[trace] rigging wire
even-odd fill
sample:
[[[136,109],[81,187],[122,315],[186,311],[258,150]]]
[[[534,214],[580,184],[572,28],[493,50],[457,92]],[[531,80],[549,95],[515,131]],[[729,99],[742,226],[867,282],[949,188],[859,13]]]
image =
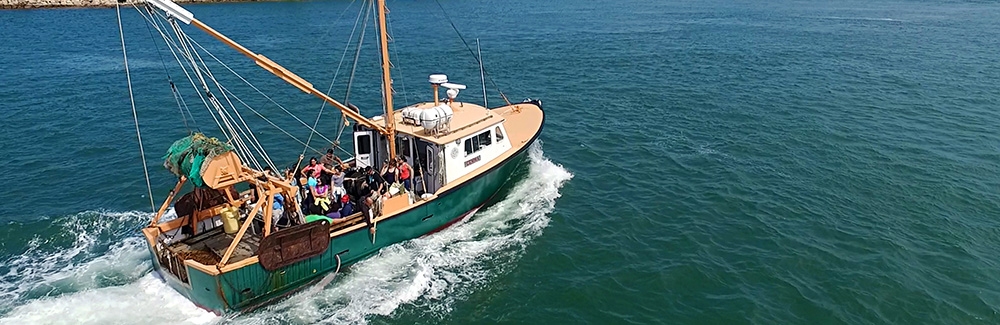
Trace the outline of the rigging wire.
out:
[[[404,102],[406,106],[411,105],[405,85],[405,78],[401,78],[400,81],[401,90],[404,98]],[[386,21],[387,25],[387,29],[389,40],[394,42],[393,30],[391,20],[387,17]],[[389,49],[393,51],[393,54],[400,62],[402,57],[398,54],[398,46],[394,46]],[[401,67],[391,66],[399,71],[399,75],[403,75],[403,71]],[[388,11],[387,15],[391,13]],[[403,65],[401,62],[401,66]]]
[[[216,117],[211,107],[201,91],[198,90],[198,87],[188,71],[186,65],[182,63],[178,54],[180,47],[174,40],[172,36],[168,36],[164,31],[168,28],[160,24],[160,20],[153,17],[157,17],[171,24],[172,20],[153,10],[151,6],[147,5],[146,9],[148,16],[136,7],[135,8],[144,19],[151,23],[161,36],[178,65],[181,68],[192,87],[196,90],[195,92],[199,97],[203,103],[221,132],[229,139],[229,135],[225,131],[218,119]],[[172,30],[175,25],[171,25]]]
[[[225,92],[221,91],[221,85],[206,64],[198,51],[193,51],[206,74],[220,91],[223,97],[229,105],[232,110],[232,115],[228,110],[224,110],[225,113],[245,139],[237,138],[243,142],[244,147],[251,148],[274,170],[278,168],[274,166],[266,152],[255,136],[250,128]],[[262,167],[252,153],[248,152],[249,156],[254,158],[257,169],[261,171]],[[186,37],[189,44],[194,41],[185,32],[184,37]],[[236,124],[237,120],[232,118],[233,113],[239,118],[239,124]],[[249,141],[249,146],[246,145]]]
[[[250,127],[245,121],[227,94],[222,90],[222,86],[208,67],[199,52],[195,51],[194,52],[206,73],[220,91],[223,97],[229,105],[232,110],[232,114],[235,114],[241,124],[236,124],[237,128],[251,146],[264,161],[264,162],[274,170],[278,168],[274,165],[263,146],[252,131]],[[190,44],[195,41],[189,37],[186,33],[184,35]],[[232,115],[226,110],[227,115],[232,120]],[[234,118],[233,123],[237,121]]]
[[[287,131],[283,129],[267,118],[258,111],[245,102],[240,98],[234,94],[231,90],[223,86],[221,89],[228,94],[236,99],[248,109],[269,124],[300,144],[304,145],[307,149],[311,149],[312,151],[317,153],[321,153],[319,150],[312,147],[307,146],[306,143],[297,138],[291,134]]]
[[[124,65],[127,79],[130,101],[135,124],[141,159],[147,187],[147,192],[151,209],[155,214],[155,205],[151,191],[151,185],[142,142],[141,135],[134,98],[128,64],[127,54],[123,32],[123,27],[121,19],[120,6],[117,2],[116,4],[116,8],[118,24],[123,53]]]
[[[210,56],[249,86],[310,130],[310,140],[313,135],[317,135],[329,142],[336,144],[316,129],[315,125],[311,127],[274,100],[223,62],[210,51],[193,39],[183,31],[173,18],[164,16],[156,11],[155,16],[162,18],[171,26],[176,37],[168,37],[164,32],[164,27],[154,19],[154,11],[147,5],[148,17],[135,4],[134,7],[146,21],[147,32],[152,36],[149,26],[151,22],[160,35],[181,67],[192,86],[199,88],[191,74],[198,78],[202,91],[197,92],[202,101],[212,114],[213,119],[232,144],[238,147],[247,154],[243,158],[260,168],[260,164],[251,152],[251,148],[259,154],[267,165],[277,169],[264,150],[262,145],[237,109],[230,96],[239,102],[268,123],[297,142],[304,145],[305,150],[319,151],[309,146],[265,117],[228,89],[222,86],[209,68],[196,47]],[[228,105],[229,109],[213,94],[209,86],[209,80],[220,90],[222,97]],[[194,117],[181,97],[179,106],[187,110],[189,116]],[[179,95],[167,72],[176,100]],[[349,48],[348,46],[342,56],[341,65]],[[162,56],[158,51],[165,71],[167,71]],[[181,63],[180,57],[184,57],[188,64]],[[343,130],[343,126],[338,135],[338,142]],[[342,152],[352,154],[337,146]],[[186,69],[189,64],[192,74]],[[334,80],[339,73],[339,65]],[[318,126],[319,115],[315,122]],[[330,91],[334,84],[331,82]],[[186,118],[182,111],[182,118]]]
[[[168,82],[170,86],[172,94],[178,107],[179,112],[181,116],[183,124],[190,134],[192,132],[188,122],[188,115],[190,115],[190,111],[187,106],[174,83],[164,60],[158,44],[155,40],[151,31],[148,20],[144,19],[145,26],[148,34],[156,50],[157,55],[160,61]],[[194,123],[197,130],[197,126],[192,114],[191,119],[193,125]],[[131,6],[136,7],[135,2]],[[187,111],[187,115],[185,115],[185,111]]]
[[[456,26],[441,4],[439,0],[434,0],[446,18],[453,29],[462,41],[465,46],[470,53],[476,60],[481,66],[482,64],[480,58],[476,56],[475,52],[471,48],[471,47]],[[489,79],[491,83],[497,90],[503,99],[508,105],[512,105],[511,103],[495,81],[489,73],[484,71],[485,76]]]
[[[368,23],[368,15],[371,11],[371,7],[368,7],[366,11],[364,11],[365,14],[365,18],[362,24],[362,27],[357,46],[351,71],[349,77],[345,95],[345,102],[349,102],[350,95],[361,51],[363,46],[364,38]],[[368,2],[374,3],[372,0]]]
[[[178,53],[186,59],[187,63],[181,63],[178,57],[178,63],[182,66],[190,65],[193,74],[198,78],[201,85],[201,90],[196,84],[194,80],[188,75],[193,87],[194,87],[211,115],[219,128],[221,133],[226,136],[228,142],[233,142],[233,135],[227,131],[223,124],[227,124],[223,116],[216,116],[218,109],[216,102],[206,84],[198,68],[191,55],[189,45],[182,43],[185,41],[179,36],[183,33],[180,27],[174,19],[164,17],[177,38],[175,44],[173,36],[170,37],[171,41],[176,48]],[[220,122],[220,118],[224,119]]]
[[[326,93],[327,97],[331,93],[338,77],[344,61],[349,50],[351,41],[352,41],[362,14],[363,10],[358,12],[359,13],[351,32],[341,58],[338,64],[337,68]],[[339,147],[340,138],[347,121],[346,117],[343,112],[336,142],[332,144],[336,147]],[[323,100],[318,112],[312,128],[314,129],[317,127],[327,102]],[[309,146],[314,135],[311,130],[308,138],[304,145],[303,152],[299,155],[304,155]],[[356,1],[352,1],[348,6],[335,21],[339,21],[339,20]],[[345,100],[345,105],[350,103]]]
[[[223,66],[231,73],[238,77],[242,81],[268,100],[270,102],[275,105],[302,125],[308,128],[326,141],[333,142],[330,139],[315,129],[291,112],[285,107],[277,102],[254,85],[224,62],[216,57],[213,53],[196,41],[188,37],[191,42]]]
[[[226,134],[228,141],[237,147],[236,151],[242,160],[252,163],[254,167],[259,169],[260,165],[256,158],[250,153],[249,149],[240,137],[239,133],[233,125],[236,122],[225,112],[225,108],[215,95],[214,96],[205,78],[200,66],[195,59],[195,49],[190,45],[189,39],[176,21],[172,19],[169,21],[177,38],[178,43],[183,47],[182,55],[184,55],[195,74],[198,78],[211,106],[215,111],[213,114],[217,114],[219,118],[225,126],[222,133]]]
[[[167,44],[174,46],[169,47],[178,62],[187,74],[187,70],[177,57],[177,52],[172,47],[183,48],[186,43],[190,50],[185,51],[178,51],[190,62],[201,61],[201,65],[192,67],[196,72],[204,71],[213,82],[222,92],[223,97],[229,104],[236,116],[226,110],[221,108],[221,103],[217,103],[217,98],[208,91],[209,100],[213,105],[220,105],[216,109],[219,116],[223,118],[223,122],[229,130],[228,132],[220,126],[223,133],[233,134],[229,141],[245,152],[249,153],[252,147],[264,160],[266,164],[277,170],[273,163],[260,142],[253,134],[249,127],[229,98],[231,96],[237,99],[242,104],[263,120],[302,145],[304,143],[254,109],[230,90],[221,85],[202,58],[198,51],[193,51],[195,46],[205,52],[217,62],[239,78],[245,83],[304,125],[304,123],[254,85],[244,78],[198,42],[178,28],[181,39],[176,42],[170,37],[166,37],[158,27],[157,29]],[[245,156],[241,154],[243,159],[260,166],[253,155]],[[193,80],[189,76],[189,81],[197,88]],[[316,131],[321,137],[326,138],[323,134]],[[177,25],[172,19],[166,19],[169,21]],[[160,26],[155,21],[153,26]],[[238,118],[243,125],[237,123]],[[243,141],[244,136],[248,141]],[[315,148],[309,148],[317,152]],[[162,15],[157,15],[165,19]],[[200,97],[202,92],[198,92]],[[217,115],[213,113],[213,118]]]
[[[488,107],[488,101],[487,90],[485,82],[485,70],[482,63],[482,57],[480,43],[479,39],[477,37],[476,41],[477,47],[477,52],[479,60],[479,65],[481,73],[481,78],[483,82],[484,107]]]

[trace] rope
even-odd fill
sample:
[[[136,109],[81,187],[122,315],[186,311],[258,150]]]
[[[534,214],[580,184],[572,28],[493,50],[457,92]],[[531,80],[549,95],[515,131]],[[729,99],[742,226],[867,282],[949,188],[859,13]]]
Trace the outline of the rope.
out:
[[[471,48],[471,47],[462,35],[454,23],[441,4],[439,0],[434,0],[439,7],[451,26],[462,41],[465,46],[472,56],[476,58],[476,62],[482,66],[482,63],[480,59]],[[489,73],[485,72],[485,68],[483,71],[485,75],[490,81],[491,83],[497,90],[507,105],[512,105],[506,96]]]
[[[123,53],[124,64],[127,80],[130,100],[137,136],[144,173],[147,187],[147,193],[150,201],[151,211],[156,211],[155,204],[151,192],[151,185],[143,147],[134,98],[131,82],[130,73],[128,65],[127,53],[125,43],[121,18],[120,6],[116,1],[116,8],[118,24]]]
[[[246,84],[280,108],[286,113],[291,116],[297,121],[308,128],[314,133],[329,142],[333,143],[334,142],[313,127],[311,127],[263,92],[258,88],[243,77],[205,48],[196,41],[188,37],[188,39],[196,45],[229,71],[240,79]],[[282,129],[265,118],[261,114],[256,111],[253,112],[273,126],[280,130]],[[291,137],[301,144],[306,144],[282,130],[287,135]],[[339,147],[337,148],[350,155],[352,155],[352,153],[346,151]],[[313,149],[315,152],[320,152],[314,149]]]
[[[184,54],[201,84],[203,90],[212,106],[216,110],[211,114],[217,114],[219,118],[225,126],[224,133],[228,131],[227,136],[229,140],[237,149],[236,151],[242,160],[253,164],[253,168],[261,169],[259,161],[251,153],[249,148],[240,136],[241,131],[234,127],[235,122],[215,95],[213,95],[210,87],[206,81],[202,69],[203,61],[198,54],[198,60],[195,59],[196,51],[190,43],[190,39],[186,34],[174,20],[170,20],[171,24],[174,28],[178,43],[183,46]],[[198,61],[202,61],[202,65],[198,65]]]
[[[180,49],[181,46],[174,42],[173,38],[168,36],[161,30],[166,28],[161,27],[157,21],[152,19],[154,12],[147,7],[150,12],[148,17],[142,11],[138,11],[148,22],[152,22],[155,28],[167,44],[175,60],[185,73],[186,76],[193,87],[197,88],[196,84],[188,72],[186,66],[181,61],[174,48]],[[282,129],[255,110],[226,88],[222,86],[222,90],[237,98],[241,103],[274,127],[287,135],[301,144],[303,142],[296,138],[286,131]],[[197,91],[197,93],[211,113],[211,107],[205,99],[201,91]],[[226,132],[219,122],[214,113],[211,115],[225,135]],[[212,57],[221,63],[214,55]],[[314,151],[319,152],[315,148]],[[181,99],[183,104],[183,97]]]
[[[196,92],[209,110],[213,118],[221,131],[225,134],[231,143],[241,149],[237,152],[243,160],[253,163],[259,168],[260,164],[252,155],[242,154],[245,152],[249,153],[250,148],[242,140],[238,135],[242,134],[248,138],[252,137],[240,128],[234,127],[229,121],[229,119],[236,120],[225,110],[221,108],[221,103],[218,103],[216,99],[207,88],[203,82],[203,88],[210,98],[207,101],[201,91]],[[191,69],[197,72],[201,72],[197,64],[191,63],[196,61],[192,55],[190,50],[182,51],[180,49],[185,46],[179,44],[184,44],[184,40],[186,40],[196,45],[210,55],[214,59],[240,78],[252,87],[254,86],[240,76],[217,57],[195,41],[189,37],[181,30],[178,37],[177,42],[175,42],[173,37],[168,37],[163,33],[163,29],[156,20],[152,20],[155,11],[150,10],[149,18],[140,11],[140,14],[149,21],[151,21],[158,32],[167,44],[172,54],[179,65],[184,71],[186,76],[193,87],[198,88],[196,83],[188,72],[185,64],[183,64],[178,56],[178,52],[182,55],[189,64],[194,64]],[[247,104],[231,91],[222,86],[214,79],[214,75],[211,76],[213,80],[223,93],[223,95],[233,108],[234,112],[236,110],[227,96],[233,96],[242,104],[271,125],[297,142],[302,144],[301,140],[297,139],[288,132],[282,129]],[[155,15],[171,22],[172,27],[176,27],[176,22],[160,15]],[[212,73],[207,67],[202,59],[202,65],[208,74]],[[255,142],[254,147],[255,151],[263,149],[258,149],[259,141]],[[216,113],[223,118],[221,123],[216,117]],[[259,89],[256,90],[267,98]],[[175,33],[180,29],[177,26]],[[226,123],[226,128],[221,125]],[[199,80],[202,80],[200,74],[199,75]],[[270,161],[269,156],[266,161]],[[176,47],[178,51],[174,51]],[[181,37],[185,38],[182,41]],[[213,103],[210,106],[209,102]],[[214,107],[215,112],[212,111]],[[269,164],[273,166],[274,163]],[[314,149],[318,153],[319,151]],[[229,131],[226,130],[228,127]]]
[[[232,141],[232,137],[226,130],[213,111],[215,107],[214,101],[210,106],[211,98],[211,94],[199,72],[196,65],[190,55],[190,51],[186,44],[183,47],[183,51],[181,51],[183,41],[180,37],[180,28],[175,20],[164,17],[156,11],[152,11],[167,21],[175,35],[178,37],[175,43],[173,37],[167,38],[166,35],[163,35],[168,44],[177,48],[176,53],[172,46],[171,50],[180,67],[182,67],[192,86],[196,91],[218,127],[221,133],[226,136],[227,141]],[[201,91],[198,91],[198,87],[194,80],[188,72],[185,64],[181,62],[179,57],[177,57],[177,52],[186,59],[191,66],[193,72],[199,79],[202,85]],[[209,97],[206,101],[206,95]]]

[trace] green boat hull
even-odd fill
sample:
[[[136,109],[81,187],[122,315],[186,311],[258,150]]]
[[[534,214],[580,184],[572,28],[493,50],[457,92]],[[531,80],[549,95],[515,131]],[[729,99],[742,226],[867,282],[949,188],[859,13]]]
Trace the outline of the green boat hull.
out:
[[[258,263],[220,274],[215,276],[185,265],[190,283],[184,283],[164,269],[154,257],[153,261],[155,270],[166,283],[200,307],[218,314],[234,311],[247,311],[274,301],[315,283],[328,274],[337,270],[339,256],[341,268],[353,264],[375,253],[381,248],[440,230],[474,212],[484,205],[497,193],[527,156],[527,144],[521,151],[503,163],[467,182],[439,195],[431,201],[378,223],[377,237],[374,243],[366,227],[332,238],[328,249],[319,255],[269,272]],[[153,247],[148,247],[153,255]]]

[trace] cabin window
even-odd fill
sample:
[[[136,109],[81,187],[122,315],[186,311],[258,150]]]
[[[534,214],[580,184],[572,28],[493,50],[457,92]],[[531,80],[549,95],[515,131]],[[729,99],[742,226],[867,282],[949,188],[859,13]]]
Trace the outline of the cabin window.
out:
[[[481,148],[489,145],[492,144],[492,139],[490,131],[486,131],[478,135],[479,140]]]
[[[475,136],[469,138],[464,141],[466,155],[470,155],[480,151],[483,147],[488,146],[492,143],[491,131],[486,131]]]
[[[495,129],[496,139],[498,143],[504,139],[503,131],[502,133],[500,126],[497,126]]]
[[[408,157],[412,156],[411,152],[410,139],[405,137],[401,138],[397,138],[397,147],[400,152],[402,156]]]
[[[467,155],[471,154],[475,152],[474,147],[473,141],[479,139],[473,138],[469,138],[471,139],[466,139],[464,143],[465,147],[465,154]]]
[[[359,155],[370,154],[371,152],[371,135],[362,135],[357,138],[358,142],[357,147],[358,145],[358,150],[357,150]]]

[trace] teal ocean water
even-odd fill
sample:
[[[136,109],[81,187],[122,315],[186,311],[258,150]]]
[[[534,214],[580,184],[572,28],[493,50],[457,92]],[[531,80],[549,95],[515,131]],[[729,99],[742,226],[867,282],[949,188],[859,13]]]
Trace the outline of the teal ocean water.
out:
[[[985,324],[1000,323],[1000,142],[997,82],[1000,78],[1000,5],[988,2],[924,1],[606,1],[440,1],[467,40],[480,39],[487,70],[511,99],[543,98],[548,121],[530,159],[500,200],[463,223],[436,234],[395,245],[344,272],[332,283],[255,312],[221,318],[198,309],[154,278],[138,230],[151,216],[123,71],[115,9],[63,9],[0,11],[0,199],[0,324],[296,324],[321,323],[422,324],[524,323],[667,324]],[[340,1],[188,5],[199,19],[325,88],[333,78],[360,3]],[[429,100],[426,75],[443,71],[454,81],[471,85],[459,98],[480,101],[478,67],[434,1],[389,1],[399,104]],[[122,9],[139,116],[156,199],[161,201],[173,183],[158,161],[170,142],[188,133],[169,89],[167,75],[190,97],[195,95],[162,47],[157,48],[136,10]],[[260,71],[237,54],[189,28],[191,36],[307,123],[314,119],[321,103]],[[215,65],[219,78],[278,125],[303,140],[309,132],[294,119]],[[303,146],[251,114],[245,115],[278,163],[293,163]],[[376,60],[362,59],[351,100],[370,116],[379,110]],[[215,125],[195,98],[191,127],[211,132]],[[339,116],[327,110],[320,131],[334,137]],[[343,97],[346,67],[336,82],[334,97]],[[490,103],[502,102],[491,88]]]

